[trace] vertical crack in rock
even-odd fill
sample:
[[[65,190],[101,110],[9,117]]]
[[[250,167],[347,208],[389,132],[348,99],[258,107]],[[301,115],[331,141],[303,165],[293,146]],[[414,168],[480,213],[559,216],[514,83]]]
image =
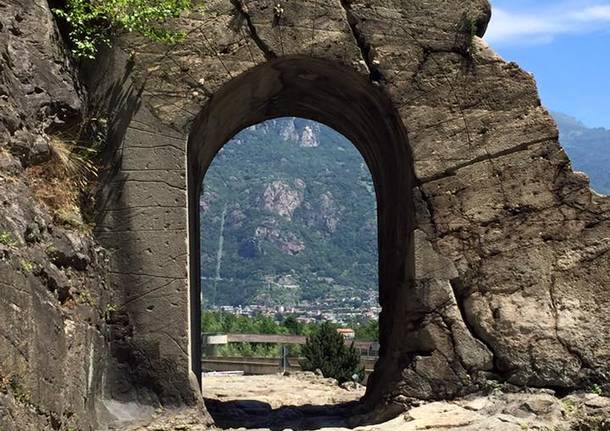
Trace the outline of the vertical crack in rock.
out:
[[[456,338],[453,326],[455,325],[451,320],[447,318],[443,311],[438,311],[437,314],[443,324],[446,328],[446,331],[451,343],[453,350],[455,358],[453,359],[450,358],[439,349],[438,351],[447,361],[447,362],[456,375],[459,375],[459,371],[454,368],[456,362],[460,364],[462,368],[468,371],[471,371],[461,356],[458,351],[458,341]]]
[[[487,350],[494,361],[495,355],[494,350],[477,335],[473,326],[468,322],[465,309],[463,302],[458,294],[458,287],[457,289],[458,279],[450,280],[449,281],[452,290],[453,300],[448,304],[443,305],[443,308],[449,305],[456,305],[461,318],[467,331],[472,335],[473,339],[481,343],[481,347]],[[458,340],[456,340],[452,321],[451,323],[441,310],[436,312],[446,327],[453,346],[457,361],[469,372],[476,371],[467,366],[464,361],[458,350]],[[420,182],[417,188],[420,191],[421,199],[425,206],[430,220],[430,224],[435,235],[438,237],[438,228],[434,220],[434,208],[430,200],[429,196],[427,196]],[[442,255],[434,243],[430,243],[435,252]]]
[[[433,206],[430,201],[430,197],[426,193],[423,187],[423,183],[419,180],[417,187],[420,193],[422,202],[424,203],[425,207],[428,212],[428,215],[430,220],[430,224],[433,230],[436,237],[439,237],[439,233],[438,228],[435,221],[435,211]],[[434,243],[433,246],[434,248]]]
[[[559,333],[559,311],[558,307],[555,293],[556,283],[556,279],[555,275],[551,275],[551,283],[549,287],[549,294],[550,304],[553,314],[554,324],[554,328],[555,336],[557,340],[566,350],[569,353],[578,360],[581,368],[586,367],[591,368],[590,364],[586,360],[581,353],[568,344],[569,343],[562,339]]]
[[[340,0],[340,4],[344,10],[349,27],[361,53],[363,59],[369,71],[369,77],[372,83],[379,83],[385,81],[385,79],[376,62],[373,58],[372,46],[367,42],[365,37],[361,30],[358,27],[360,19],[352,12],[350,0]]]
[[[450,285],[462,320],[466,328],[475,340],[479,341],[492,355],[494,367],[493,371],[501,375],[503,374],[496,363],[497,355],[494,347],[483,338],[478,332],[474,323],[469,319],[464,302],[465,299],[461,293],[462,289],[460,285],[460,280],[455,279],[450,281]]]
[[[231,0],[231,2],[241,16],[247,24],[250,35],[252,39],[261,51],[267,60],[272,60],[277,58],[277,54],[273,51],[269,45],[261,39],[251,18],[246,7],[241,0]]]

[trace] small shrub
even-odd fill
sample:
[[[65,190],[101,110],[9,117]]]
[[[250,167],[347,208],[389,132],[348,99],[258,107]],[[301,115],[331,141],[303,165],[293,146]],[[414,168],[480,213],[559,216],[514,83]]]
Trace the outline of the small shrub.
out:
[[[473,18],[469,16],[465,16],[465,30],[468,34],[468,52],[472,52],[474,48],[475,38],[477,35],[477,21]]]
[[[5,231],[0,231],[0,244],[11,248],[16,246],[17,242],[14,238],[9,232]]]
[[[28,260],[22,259],[20,262],[21,270],[25,273],[29,273],[33,272],[34,268],[34,263]]]
[[[104,313],[103,318],[107,321],[111,320],[112,316],[112,314],[118,311],[118,306],[115,304],[109,303],[108,305],[107,303]]]
[[[565,416],[569,418],[573,416],[578,412],[579,408],[572,400],[566,399],[561,402],[561,408]]]
[[[31,405],[31,396],[25,388],[22,383],[19,377],[14,375],[10,379],[9,386],[14,397],[16,401],[22,404]]]
[[[596,384],[593,384],[590,389],[591,393],[601,396],[603,395],[603,390],[600,385]]]
[[[302,369],[306,371],[313,371],[320,369],[325,377],[335,378],[341,383],[352,380],[355,375],[360,381],[364,374],[364,370],[360,363],[360,355],[353,345],[347,346],[342,335],[337,332],[335,327],[328,322],[324,322],[318,329],[307,338],[306,343],[301,350],[304,357],[301,362]]]
[[[495,394],[502,393],[502,389],[503,387],[501,383],[495,380],[486,380],[482,387],[483,392],[487,394]]]
[[[46,253],[48,257],[52,258],[57,252],[58,251],[54,244],[49,244],[45,249],[45,253]]]
[[[86,290],[85,290],[81,292],[80,291],[78,301],[79,303],[88,305],[92,307],[96,307],[96,302],[92,295],[90,291]]]

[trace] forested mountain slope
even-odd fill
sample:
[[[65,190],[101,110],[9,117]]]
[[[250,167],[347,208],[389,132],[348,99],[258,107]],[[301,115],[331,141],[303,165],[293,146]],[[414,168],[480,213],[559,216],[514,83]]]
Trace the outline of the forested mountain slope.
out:
[[[242,131],[219,152],[204,180],[204,193],[201,200],[202,214],[202,267],[203,285],[208,303],[217,304],[277,303],[290,304],[303,299],[316,299],[327,294],[352,294],[358,291],[377,291],[377,236],[375,195],[370,174],[361,156],[348,140],[333,130],[318,123],[299,119],[288,118],[269,121]]]
[[[560,131],[560,140],[561,144],[566,151],[572,162],[574,170],[584,172],[589,176],[591,183],[591,188],[597,192],[606,195],[610,195],[610,130],[602,128],[588,128],[583,123],[572,117],[561,113],[552,113],[553,116],[558,124]]]

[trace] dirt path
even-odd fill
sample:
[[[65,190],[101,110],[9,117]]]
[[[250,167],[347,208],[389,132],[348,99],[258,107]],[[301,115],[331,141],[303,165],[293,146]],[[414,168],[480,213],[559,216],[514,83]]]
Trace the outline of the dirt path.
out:
[[[364,394],[366,387],[359,385],[356,389],[347,390],[340,387],[334,379],[327,379],[312,373],[300,373],[286,376],[276,375],[246,376],[205,376],[203,382],[204,398],[222,401],[233,400],[255,400],[267,404],[274,409],[284,406],[301,406],[309,404],[326,405],[346,403],[359,400]]]
[[[257,376],[214,376],[204,378],[204,393],[207,407],[218,426],[227,429],[242,427],[268,429],[315,429],[333,427],[347,427],[350,414],[356,403],[364,394],[365,388],[359,385],[348,389],[340,387],[335,380],[323,378],[312,373],[300,373],[289,376],[273,375]]]
[[[461,430],[466,431],[485,430],[496,431],[547,430],[568,431],[576,422],[589,420],[595,424],[608,420],[610,430],[610,400],[593,394],[572,395],[561,400],[548,391],[537,391],[530,393],[505,394],[499,391],[487,396],[473,396],[451,402],[424,402],[392,420],[380,424],[361,416],[355,417],[357,401],[364,393],[364,387],[347,390],[338,386],[335,381],[308,373],[289,376],[248,376],[208,377],[204,379],[204,391],[207,406],[218,427],[225,429],[238,429],[242,428],[281,431],[285,429],[338,431],[354,428],[359,431]]]

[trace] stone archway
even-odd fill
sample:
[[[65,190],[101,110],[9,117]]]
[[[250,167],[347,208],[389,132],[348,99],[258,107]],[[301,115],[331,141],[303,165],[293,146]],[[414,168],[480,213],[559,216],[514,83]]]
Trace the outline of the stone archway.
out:
[[[608,199],[591,194],[584,177],[574,174],[558,143],[557,129],[538,98],[534,79],[515,65],[499,58],[482,39],[491,11],[486,0],[433,2],[327,1],[284,2],[280,16],[269,1],[209,1],[206,16],[194,12],[174,24],[188,36],[183,42],[168,49],[133,37],[122,38],[117,49],[102,58],[92,76],[92,95],[108,110],[112,129],[113,157],[101,205],[97,236],[110,251],[110,289],[116,294],[121,320],[111,330],[110,344],[112,356],[107,379],[110,397],[134,397],[166,403],[193,403],[197,398],[197,321],[198,287],[190,275],[196,273],[195,204],[199,182],[215,152],[240,128],[281,115],[298,115],[326,123],[351,139],[363,154],[374,177],[379,203],[383,358],[373,378],[367,400],[396,400],[405,395],[429,399],[452,397],[477,388],[490,378],[523,386],[575,388],[606,379],[610,368],[610,338],[587,335],[593,325],[601,335],[610,330],[607,293],[610,226]]]
[[[379,365],[368,393],[378,395],[389,392],[400,374],[401,352],[399,340],[404,339],[408,320],[408,300],[414,281],[414,233],[413,166],[406,131],[386,95],[364,77],[332,62],[312,58],[295,56],[276,59],[251,70],[228,82],[194,121],[188,146],[189,173],[190,255],[199,257],[199,199],[203,177],[217,151],[242,128],[276,117],[295,116],[316,120],[329,126],[346,136],[361,153],[371,172],[377,195],[379,242],[379,295],[382,308],[380,319],[381,348]],[[200,321],[199,306],[200,278],[192,274],[200,274],[199,259],[191,259],[192,327]],[[196,374],[200,374],[199,334],[193,331],[191,343],[194,349],[192,367]]]

